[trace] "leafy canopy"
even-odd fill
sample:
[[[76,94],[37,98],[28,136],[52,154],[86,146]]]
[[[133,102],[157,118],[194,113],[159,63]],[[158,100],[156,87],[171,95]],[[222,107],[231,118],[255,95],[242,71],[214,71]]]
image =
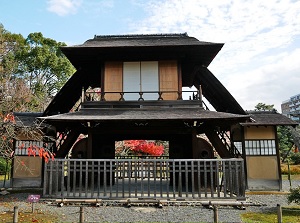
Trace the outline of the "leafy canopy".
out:
[[[74,67],[62,53],[60,47],[67,45],[65,44],[43,36],[42,33],[30,33],[26,39],[21,34],[14,34],[4,29],[3,25],[0,24],[1,41],[0,62],[0,80],[2,97],[10,97],[16,106],[12,109],[15,110],[42,111],[52,98],[60,89],[64,85],[68,79],[75,71]],[[17,93],[20,88],[25,91],[20,94],[25,96],[23,98],[18,97]]]
[[[255,107],[256,110],[261,111],[269,111],[267,110],[271,111],[269,110],[274,110],[274,104],[270,105],[268,105],[264,103],[258,103]]]

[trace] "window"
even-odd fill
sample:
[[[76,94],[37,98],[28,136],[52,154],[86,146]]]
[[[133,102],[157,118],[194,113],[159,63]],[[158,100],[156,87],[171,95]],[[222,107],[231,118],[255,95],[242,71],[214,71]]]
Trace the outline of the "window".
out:
[[[15,143],[15,155],[28,155],[28,148],[30,147],[37,148],[44,148],[50,151],[52,151],[53,147],[53,142],[48,142],[48,143],[40,141],[21,140],[17,140]],[[36,151],[36,155],[40,155],[38,153],[38,149]]]
[[[267,139],[269,140],[246,140],[245,143],[245,147],[246,155],[276,155],[276,147],[275,140],[271,140]]]
[[[144,61],[142,62],[123,62],[123,91],[125,92],[124,97],[125,100],[138,100],[140,94],[134,93],[125,93],[128,92],[145,92],[142,97],[146,100],[157,100],[159,96],[158,93],[147,93],[147,91],[152,91],[159,92],[158,67],[158,61]]]

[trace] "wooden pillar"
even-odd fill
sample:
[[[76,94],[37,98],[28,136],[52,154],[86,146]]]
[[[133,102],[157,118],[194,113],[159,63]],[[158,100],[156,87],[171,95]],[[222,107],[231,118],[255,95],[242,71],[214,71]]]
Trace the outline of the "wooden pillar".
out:
[[[92,155],[93,149],[93,142],[92,144],[93,140],[93,136],[92,129],[90,128],[88,128],[88,136],[87,151],[87,157],[88,159],[92,159],[93,157],[93,153]]]
[[[280,162],[281,164],[280,159],[279,144],[278,140],[277,127],[278,126],[273,126],[273,129],[275,137],[276,154],[277,158],[278,171],[279,179],[279,190],[282,190],[282,178],[281,167]]]
[[[193,128],[192,133],[192,155],[193,153],[192,158],[197,158],[198,151],[199,147],[198,149],[197,133],[195,128]]]

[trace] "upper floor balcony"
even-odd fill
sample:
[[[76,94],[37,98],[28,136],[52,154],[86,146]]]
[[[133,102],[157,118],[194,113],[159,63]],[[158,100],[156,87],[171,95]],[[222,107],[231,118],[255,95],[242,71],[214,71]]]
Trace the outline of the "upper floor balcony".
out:
[[[207,108],[202,99],[202,94],[201,89],[196,91],[191,90],[183,91],[143,91],[137,92],[131,91],[121,92],[104,92],[99,89],[89,89],[86,91],[82,90],[81,104],[81,108],[134,108],[157,107],[203,107],[203,104],[207,110]]]

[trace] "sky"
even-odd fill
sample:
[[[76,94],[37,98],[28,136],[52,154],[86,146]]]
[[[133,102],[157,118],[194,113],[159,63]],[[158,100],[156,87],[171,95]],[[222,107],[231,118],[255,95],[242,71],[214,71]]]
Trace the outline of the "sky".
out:
[[[280,106],[283,101],[287,100],[292,96],[300,93],[300,0],[270,0],[266,1],[258,0],[25,0],[0,0],[0,21],[9,32],[22,34],[25,38],[29,33],[40,32],[46,37],[71,45],[81,44],[97,35],[140,34],[175,33],[185,33],[201,41],[221,43],[225,44],[208,68],[221,82],[245,110],[253,110],[258,103],[273,104],[276,109],[281,112]]]

